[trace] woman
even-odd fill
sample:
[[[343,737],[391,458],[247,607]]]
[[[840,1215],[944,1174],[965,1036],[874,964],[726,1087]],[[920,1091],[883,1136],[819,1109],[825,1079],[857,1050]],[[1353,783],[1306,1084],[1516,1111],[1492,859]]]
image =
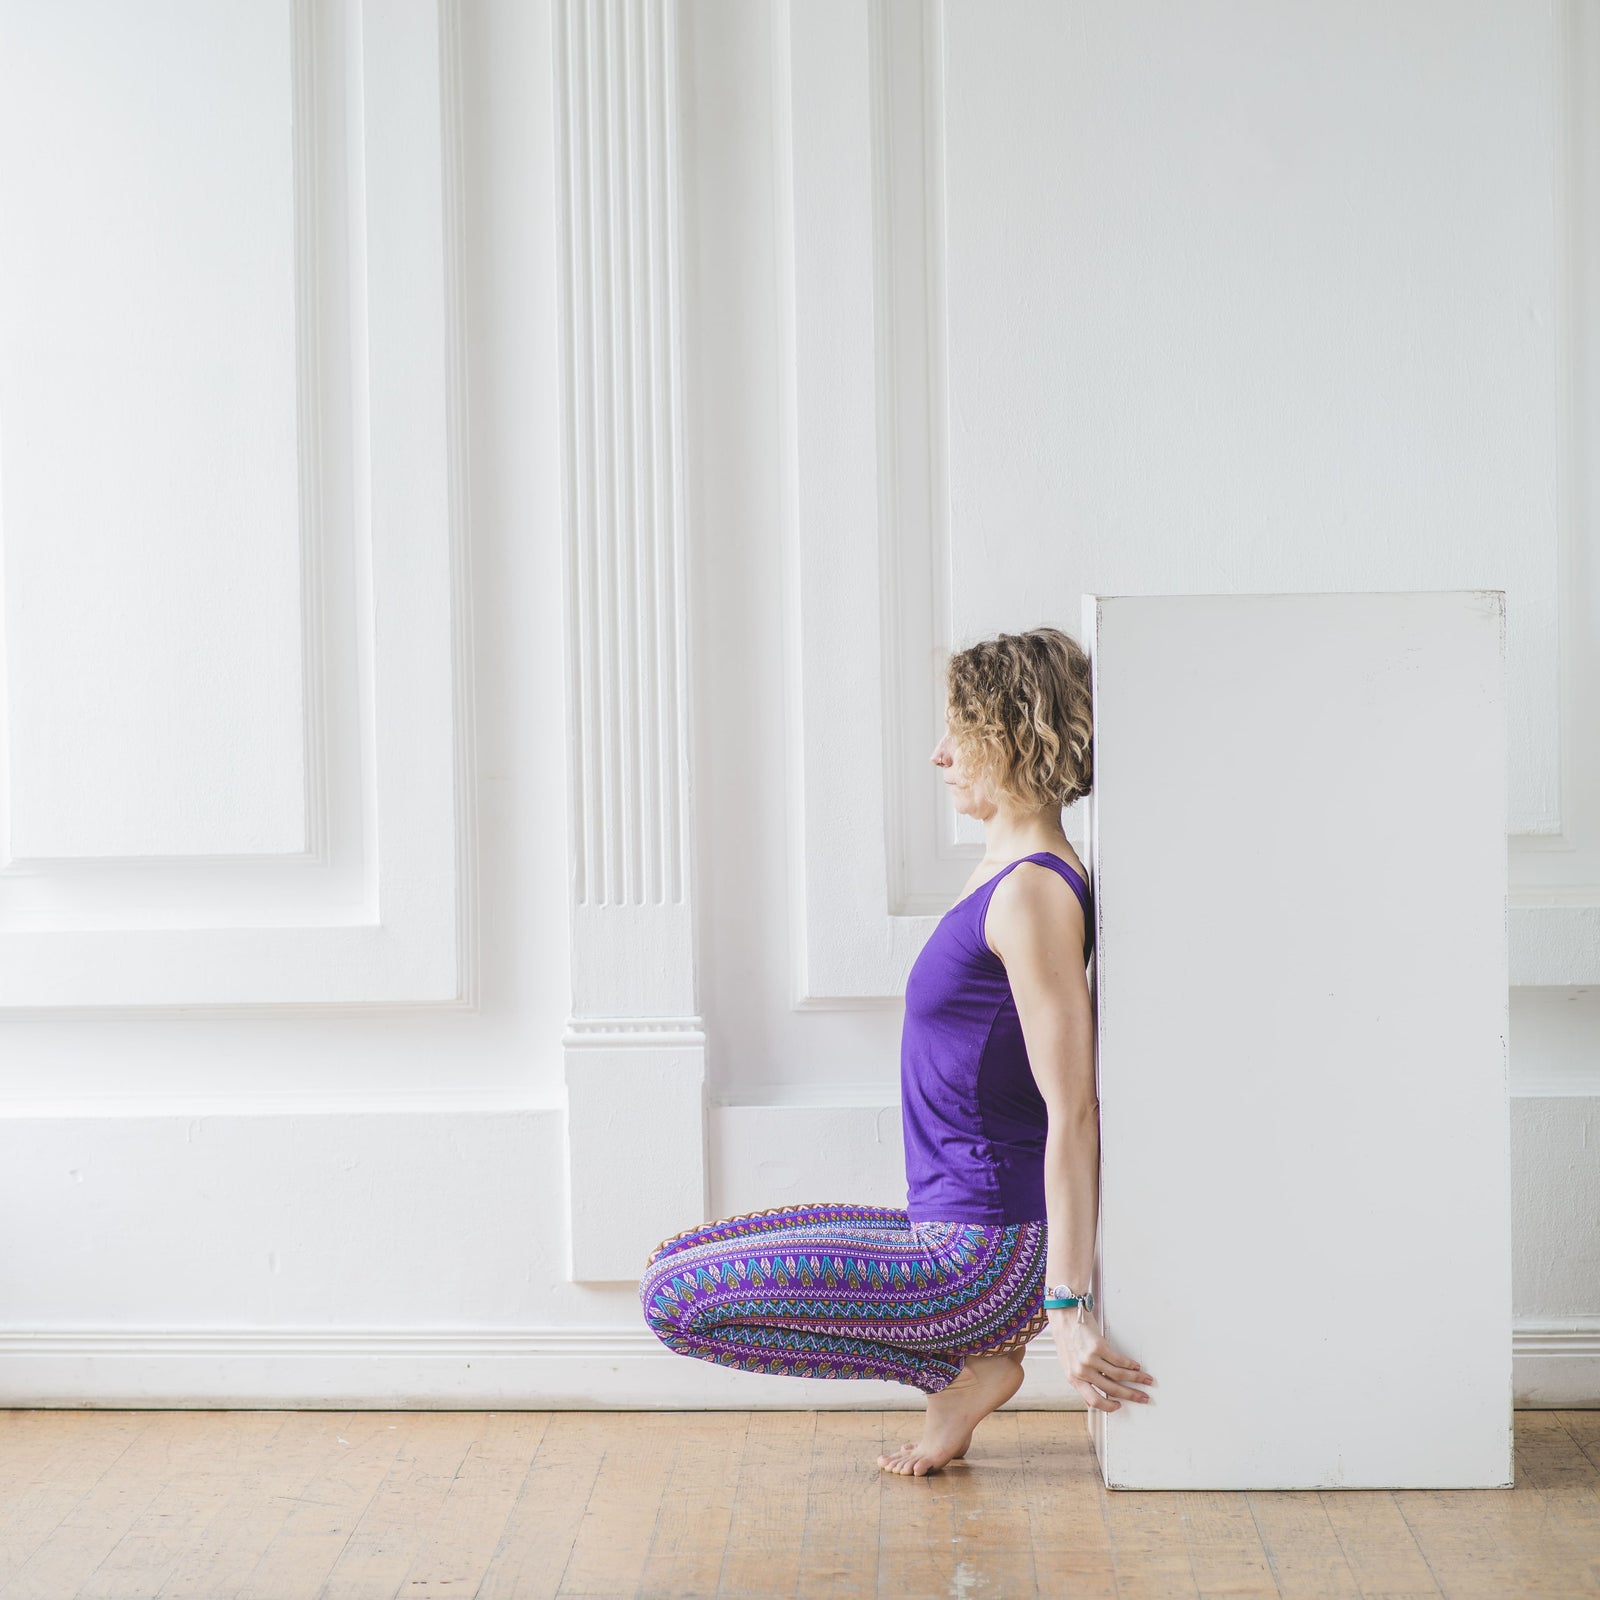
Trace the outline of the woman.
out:
[[[1071,637],[1050,627],[981,642],[952,656],[947,669],[946,732],[930,756],[959,811],[983,821],[986,850],[962,897],[938,923],[909,974],[900,1064],[908,1202],[905,1209],[826,1202],[747,1213],[705,1224],[665,1240],[650,1256],[639,1294],[650,1327],[670,1350],[744,1370],[806,1377],[887,1378],[917,1387],[929,1396],[922,1437],[877,1460],[881,1470],[922,1476],[965,1454],[977,1423],[1015,1394],[1023,1380],[1022,1351],[1049,1319],[1065,1375],[1090,1408],[1112,1411],[1125,1399],[1148,1403],[1152,1376],[1106,1341],[1085,1303],[1045,1309],[1045,1299],[1072,1299],[1090,1287],[1098,1200],[1099,1134],[1092,1017],[1086,970],[1094,939],[1087,875],[1059,825],[1062,808],[1091,790],[1092,722],[1088,657]]]

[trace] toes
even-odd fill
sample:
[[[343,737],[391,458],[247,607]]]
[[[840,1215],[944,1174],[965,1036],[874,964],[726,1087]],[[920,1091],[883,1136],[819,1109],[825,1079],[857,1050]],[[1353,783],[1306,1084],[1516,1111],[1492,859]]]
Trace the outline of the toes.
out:
[[[909,1441],[890,1454],[882,1454],[877,1458],[880,1469],[903,1475],[924,1476],[937,1469],[935,1463],[928,1457],[920,1453],[919,1442]]]

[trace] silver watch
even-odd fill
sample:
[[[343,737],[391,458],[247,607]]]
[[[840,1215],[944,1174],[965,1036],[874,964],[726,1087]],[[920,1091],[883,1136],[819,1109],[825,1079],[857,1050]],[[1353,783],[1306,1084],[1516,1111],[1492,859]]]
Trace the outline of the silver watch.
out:
[[[1077,1305],[1082,1310],[1094,1310],[1094,1298],[1092,1290],[1086,1288],[1081,1294],[1075,1291],[1065,1283],[1055,1286],[1045,1286],[1043,1298],[1047,1300],[1063,1300],[1069,1305]]]

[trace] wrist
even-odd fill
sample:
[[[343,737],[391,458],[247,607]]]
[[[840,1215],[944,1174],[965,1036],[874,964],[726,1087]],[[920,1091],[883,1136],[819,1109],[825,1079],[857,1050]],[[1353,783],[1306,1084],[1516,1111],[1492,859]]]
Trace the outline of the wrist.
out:
[[[1071,1336],[1073,1330],[1081,1324],[1095,1331],[1099,1329],[1097,1314],[1085,1312],[1081,1307],[1066,1308],[1045,1308],[1046,1327],[1051,1329],[1058,1341]]]

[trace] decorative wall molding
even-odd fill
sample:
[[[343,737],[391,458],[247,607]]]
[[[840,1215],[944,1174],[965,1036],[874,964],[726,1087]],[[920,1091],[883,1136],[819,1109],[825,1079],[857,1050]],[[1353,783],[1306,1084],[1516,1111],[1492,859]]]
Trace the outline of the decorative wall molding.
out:
[[[297,446],[303,663],[306,860],[327,862],[332,846],[333,775],[330,771],[330,699],[334,688],[327,682],[330,560],[324,502],[324,372],[322,304],[325,292],[320,199],[327,117],[321,76],[326,70],[326,53],[317,46],[314,0],[295,0],[290,9],[295,263]]]
[[[1575,0],[1553,0],[1552,100],[1553,218],[1557,240],[1553,340],[1559,473],[1556,485],[1557,562],[1553,578],[1560,657],[1559,777],[1556,827],[1512,838],[1513,880],[1509,917],[1512,985],[1568,986],[1600,983],[1600,648],[1600,570],[1596,519],[1600,509],[1600,457],[1590,446],[1597,416],[1596,374],[1600,374],[1600,209],[1592,176],[1600,169],[1600,114],[1590,88],[1600,71],[1600,15]]]
[[[930,775],[927,753],[942,734],[943,666],[952,644],[946,301],[945,297],[944,2],[872,0],[868,12],[873,133],[875,302],[878,360],[882,616],[880,631],[884,688],[886,856],[890,912],[899,915],[941,916],[982,847],[957,838],[961,823]]]
[[[290,8],[293,192],[299,529],[283,531],[299,547],[306,790],[304,848],[288,854],[8,857],[0,872],[0,1013],[12,1018],[278,1014],[293,1007],[328,1012],[473,1006],[476,995],[476,857],[463,327],[460,100],[456,0],[399,10],[297,3]],[[13,794],[26,772],[7,772]]]
[[[346,1409],[723,1409],[884,1410],[921,1408],[922,1397],[902,1384],[797,1379],[724,1369],[668,1351],[647,1327],[591,1326],[496,1328],[13,1329],[0,1332],[0,1404],[16,1407],[190,1408],[262,1408],[331,1405]],[[1600,1403],[1600,1318],[1519,1322],[1513,1332],[1514,1402],[1524,1409],[1592,1407]],[[1065,1381],[1048,1328],[1029,1347],[1024,1357],[1025,1383],[1011,1407],[1024,1410],[1084,1410],[1082,1401]]]
[[[479,816],[477,802],[477,770],[474,588],[471,555],[470,443],[466,266],[466,145],[461,54],[460,0],[440,0],[439,21],[445,277],[446,447],[451,604],[450,608],[454,738],[452,744],[456,827],[456,921],[461,1005],[475,1010],[480,997],[479,924]]]
[[[791,811],[790,867],[795,1007],[896,1003],[910,965],[936,919],[892,915],[889,900],[889,824],[885,765],[900,755],[885,736],[889,692],[880,643],[885,626],[880,389],[884,380],[877,324],[880,277],[873,161],[884,146],[885,122],[876,106],[871,39],[885,27],[877,10],[829,0],[774,6],[774,137],[783,371],[785,606]],[[857,774],[857,783],[838,785],[839,772]],[[910,625],[922,613],[910,602]]]
[[[666,1018],[607,1018],[603,1019],[570,1019],[563,1040],[564,1047],[570,1049],[680,1045],[704,1047],[706,1036],[699,1018],[680,1019]]]
[[[676,8],[632,0],[564,1],[556,7],[562,146],[562,366],[569,600],[574,670],[569,677],[569,708],[576,737],[571,836],[576,900],[584,906],[685,905],[688,897],[688,837],[684,822],[688,709],[684,654],[683,431],[680,367],[676,95],[671,76],[676,58]]]
[[[704,1036],[697,1015],[690,866],[691,804],[684,495],[684,397],[680,297],[677,6],[641,0],[554,0],[564,542],[568,616],[569,844],[573,1005],[565,1038],[572,1277],[576,1279],[637,1279],[654,1244],[706,1216]]]

